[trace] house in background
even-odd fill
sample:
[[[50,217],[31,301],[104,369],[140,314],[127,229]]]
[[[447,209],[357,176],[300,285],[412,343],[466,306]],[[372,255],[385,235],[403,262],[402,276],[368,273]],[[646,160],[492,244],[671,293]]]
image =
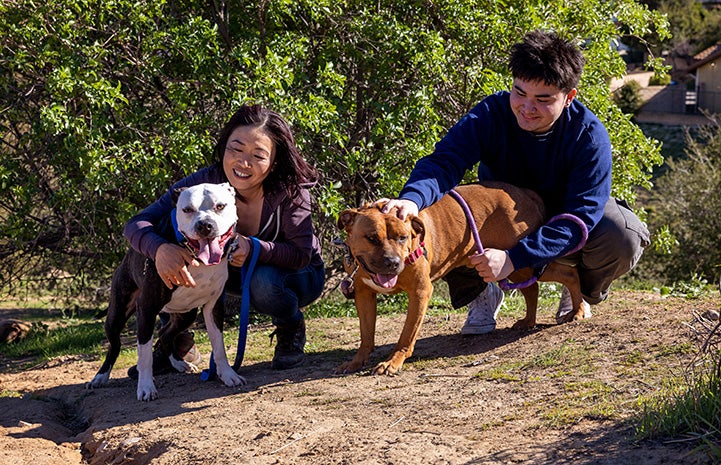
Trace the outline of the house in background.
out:
[[[686,70],[686,72],[695,76],[694,90],[697,108],[712,113],[721,113],[721,43],[718,43],[695,55],[692,63]]]
[[[694,56],[690,63],[683,69],[678,69],[689,78],[683,80],[688,84],[674,83],[666,87],[657,88],[655,93],[647,100],[643,107],[643,112],[679,114],[721,114],[721,41]]]

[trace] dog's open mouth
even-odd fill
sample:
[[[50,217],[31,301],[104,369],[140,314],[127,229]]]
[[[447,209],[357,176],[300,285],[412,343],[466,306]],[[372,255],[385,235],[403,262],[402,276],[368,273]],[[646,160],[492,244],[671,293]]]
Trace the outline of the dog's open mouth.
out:
[[[187,239],[188,244],[195,253],[197,259],[206,265],[215,265],[220,263],[224,254],[225,248],[228,242],[234,236],[234,227],[231,227],[226,233],[221,236],[217,236],[209,238]]]
[[[393,288],[396,284],[398,279],[398,275],[394,274],[372,274],[371,276],[374,282],[378,285],[384,288],[389,289]]]

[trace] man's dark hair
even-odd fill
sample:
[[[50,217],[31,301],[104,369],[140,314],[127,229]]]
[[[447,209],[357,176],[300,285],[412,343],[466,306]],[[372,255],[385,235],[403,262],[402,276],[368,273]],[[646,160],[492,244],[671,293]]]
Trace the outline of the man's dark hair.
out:
[[[526,34],[522,42],[516,44],[512,46],[509,66],[513,77],[530,82],[543,82],[547,85],[551,85],[557,87],[563,91],[568,92],[577,86],[584,66],[585,60],[579,48],[571,42],[561,38],[554,32],[533,31]]]

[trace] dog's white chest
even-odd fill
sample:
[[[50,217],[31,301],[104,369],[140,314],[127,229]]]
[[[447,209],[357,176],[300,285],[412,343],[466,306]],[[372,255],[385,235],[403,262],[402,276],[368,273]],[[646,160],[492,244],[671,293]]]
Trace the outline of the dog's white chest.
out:
[[[171,299],[165,306],[163,310],[169,313],[182,312],[186,312],[192,309],[203,306],[209,302],[215,302],[222,292],[228,276],[227,259],[225,257],[219,264],[210,266],[201,265],[198,267],[193,267],[189,266],[188,268],[196,283],[196,287],[179,287],[173,291]]]

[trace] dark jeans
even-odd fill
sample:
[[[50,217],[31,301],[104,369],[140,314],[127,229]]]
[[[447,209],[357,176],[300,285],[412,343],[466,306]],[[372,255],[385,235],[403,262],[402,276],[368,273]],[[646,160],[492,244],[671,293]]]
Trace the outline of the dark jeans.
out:
[[[575,253],[561,258],[556,261],[577,267],[581,284],[581,288],[584,300],[590,304],[597,304],[606,299],[612,282],[635,267],[644,250],[650,243],[650,235],[646,227],[631,210],[626,202],[611,198],[606,204],[603,217],[590,233],[584,248]],[[459,308],[468,304],[485,289],[486,284],[472,268],[463,267],[453,270],[444,278],[448,284],[453,308]]]
[[[323,265],[311,265],[299,270],[292,270],[264,264],[258,264],[251,277],[250,290],[250,300],[251,308],[257,312],[271,316],[275,325],[294,325],[304,319],[300,309],[310,304],[321,295],[325,281],[325,271]],[[226,292],[241,294],[242,286],[239,269],[231,266],[228,281],[225,288]]]

